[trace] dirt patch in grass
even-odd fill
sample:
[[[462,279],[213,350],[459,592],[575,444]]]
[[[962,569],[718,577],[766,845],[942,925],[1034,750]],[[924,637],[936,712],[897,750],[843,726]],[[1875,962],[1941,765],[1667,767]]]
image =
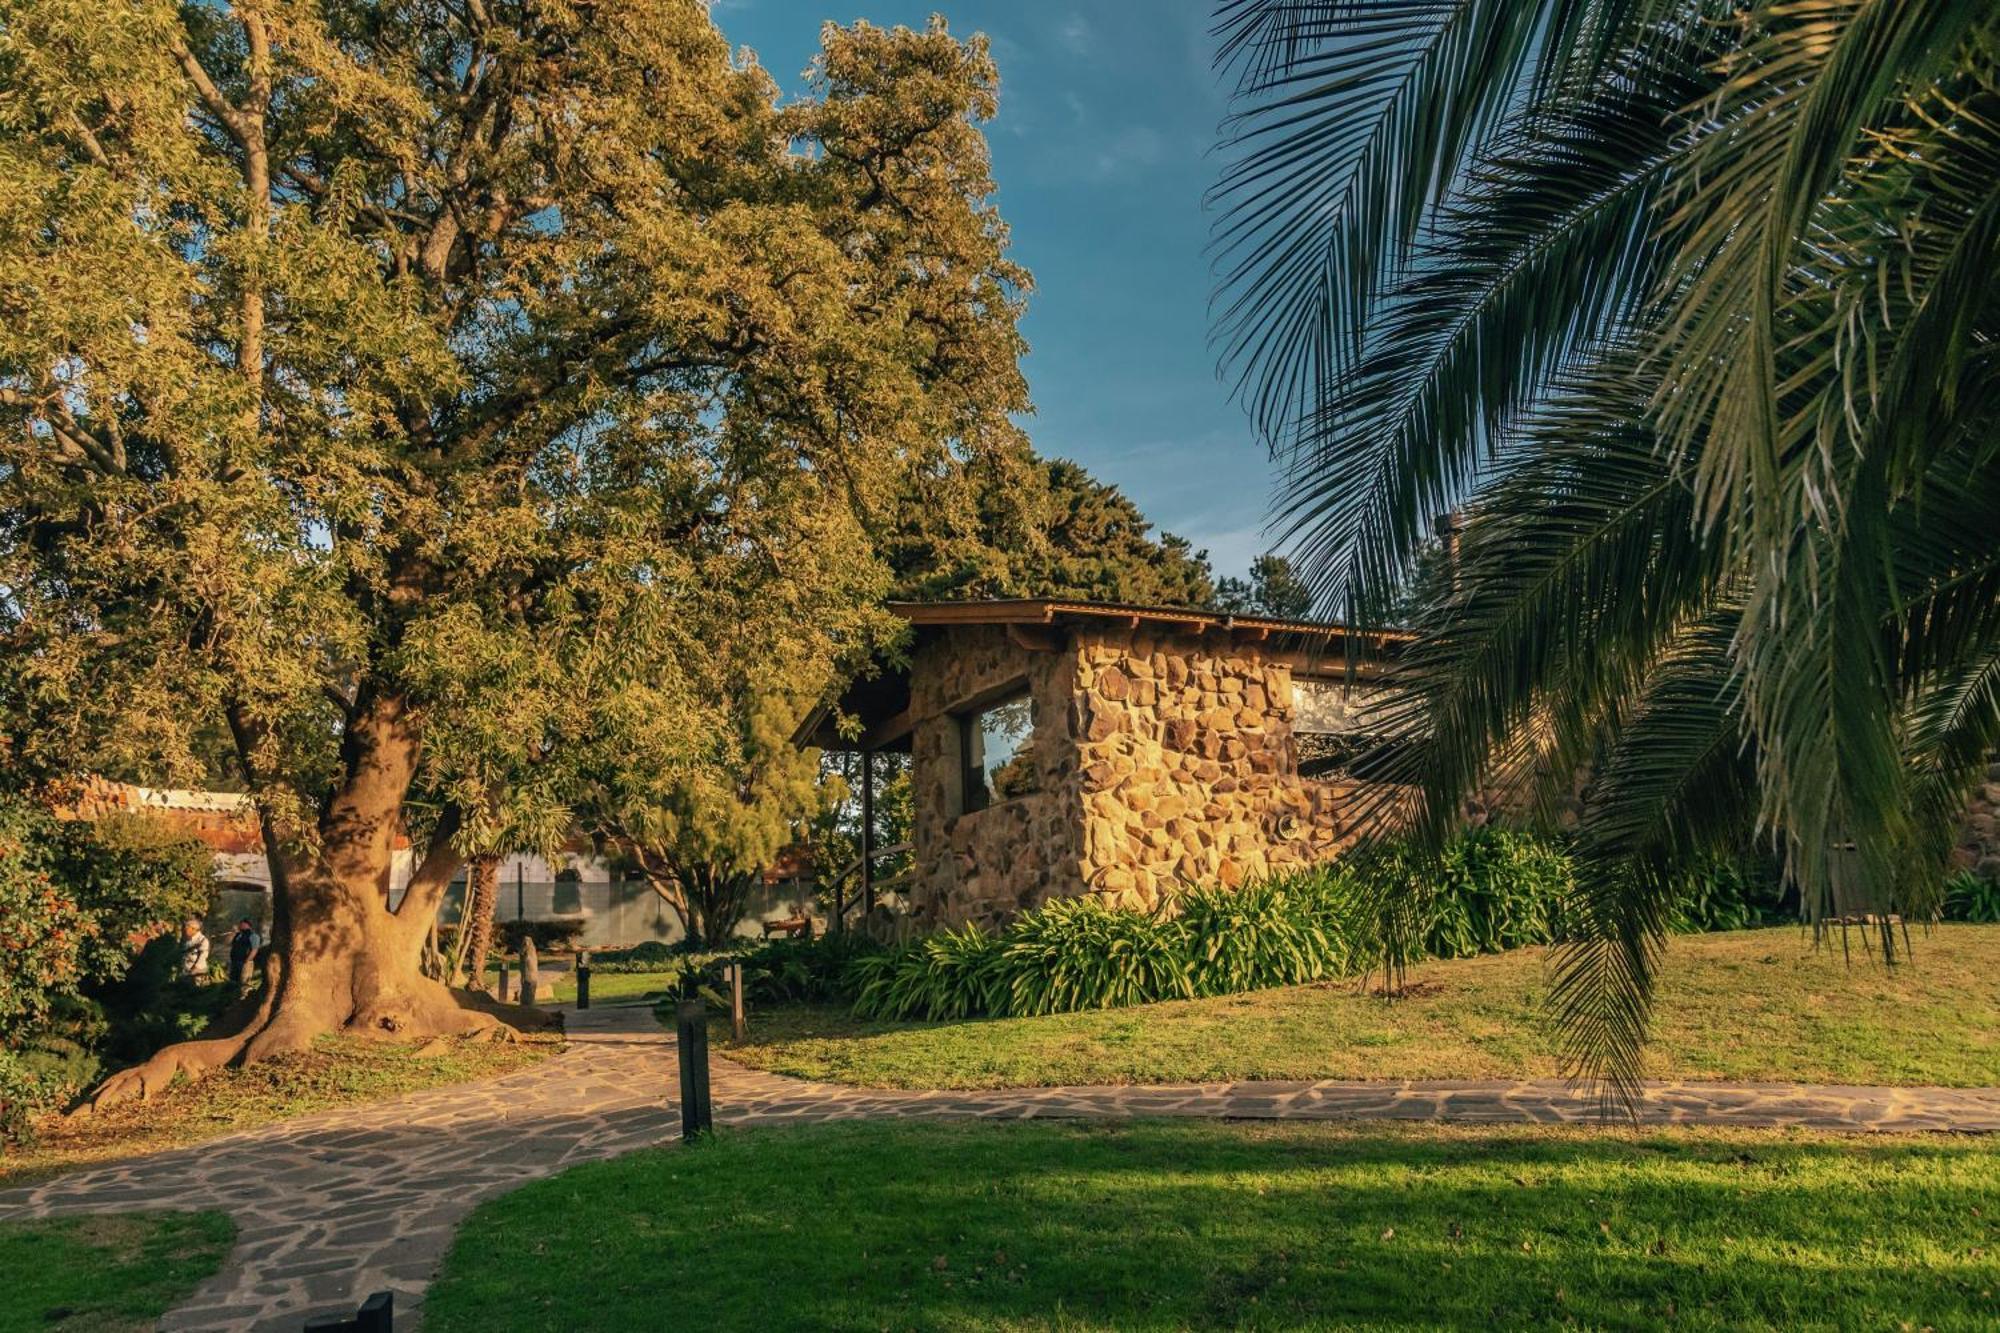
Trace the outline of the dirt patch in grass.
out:
[[[33,1141],[0,1154],[0,1187],[11,1187],[78,1166],[148,1154],[319,1111],[385,1099],[416,1090],[498,1076],[535,1063],[562,1049],[559,1036],[532,1033],[516,1043],[446,1042],[425,1050],[415,1045],[326,1036],[310,1052],[276,1057],[241,1068],[220,1070],[195,1083],[179,1082],[162,1095],[81,1118],[50,1116],[37,1121]]]

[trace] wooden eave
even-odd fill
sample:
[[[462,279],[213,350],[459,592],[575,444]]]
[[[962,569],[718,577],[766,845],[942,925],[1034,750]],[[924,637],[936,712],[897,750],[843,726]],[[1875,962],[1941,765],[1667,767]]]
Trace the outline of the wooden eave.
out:
[[[1101,624],[1136,629],[1149,624],[1177,632],[1223,631],[1253,639],[1281,638],[1296,641],[1352,639],[1365,646],[1385,647],[1410,641],[1414,635],[1394,630],[1359,632],[1334,622],[1292,620],[1185,609],[1051,599],[1011,599],[948,603],[892,602],[885,608],[917,627],[944,627],[986,625],[1018,625]]]

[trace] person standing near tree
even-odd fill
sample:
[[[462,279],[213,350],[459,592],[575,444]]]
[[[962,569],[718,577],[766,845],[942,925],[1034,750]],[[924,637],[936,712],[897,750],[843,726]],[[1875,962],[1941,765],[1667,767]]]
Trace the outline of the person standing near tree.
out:
[[[232,990],[241,993],[251,969],[251,965],[262,943],[261,936],[254,924],[248,917],[239,920],[231,937],[228,958],[228,978]]]
[[[210,942],[203,932],[200,920],[190,915],[183,923],[181,940],[180,973],[183,978],[196,985],[204,984],[207,977],[210,948]]]

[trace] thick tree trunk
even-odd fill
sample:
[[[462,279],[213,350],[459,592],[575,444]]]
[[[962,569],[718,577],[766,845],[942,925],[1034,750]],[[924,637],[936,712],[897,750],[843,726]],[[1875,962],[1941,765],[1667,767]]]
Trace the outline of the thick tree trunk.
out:
[[[306,1049],[321,1034],[339,1032],[386,1039],[419,1040],[444,1035],[513,1036],[513,1027],[481,999],[455,992],[422,972],[421,954],[445,888],[462,860],[451,845],[455,819],[443,822],[395,911],[389,905],[390,873],[403,800],[415,772],[418,745],[401,700],[378,698],[357,708],[345,745],[347,781],[329,802],[319,824],[316,854],[288,857],[267,826],[266,842],[273,868],[273,955],[255,1014],[239,1032],[169,1047],[142,1064],[109,1077],[87,1100],[94,1107],[162,1090],[178,1075],[197,1077],[208,1069]],[[540,1016],[516,1012],[514,1026],[534,1025]]]

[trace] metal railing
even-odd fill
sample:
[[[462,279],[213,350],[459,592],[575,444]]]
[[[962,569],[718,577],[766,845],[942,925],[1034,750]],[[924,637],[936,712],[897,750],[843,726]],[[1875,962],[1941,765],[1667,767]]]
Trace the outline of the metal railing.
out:
[[[897,891],[912,878],[913,872],[908,869],[887,879],[877,880],[873,874],[873,866],[884,859],[912,851],[912,843],[905,841],[864,852],[830,878],[826,886],[832,903],[831,930],[845,930],[849,910],[858,904],[864,917],[875,907],[879,895],[885,891]],[[860,891],[851,900],[846,897],[847,882],[857,871],[861,873]]]

